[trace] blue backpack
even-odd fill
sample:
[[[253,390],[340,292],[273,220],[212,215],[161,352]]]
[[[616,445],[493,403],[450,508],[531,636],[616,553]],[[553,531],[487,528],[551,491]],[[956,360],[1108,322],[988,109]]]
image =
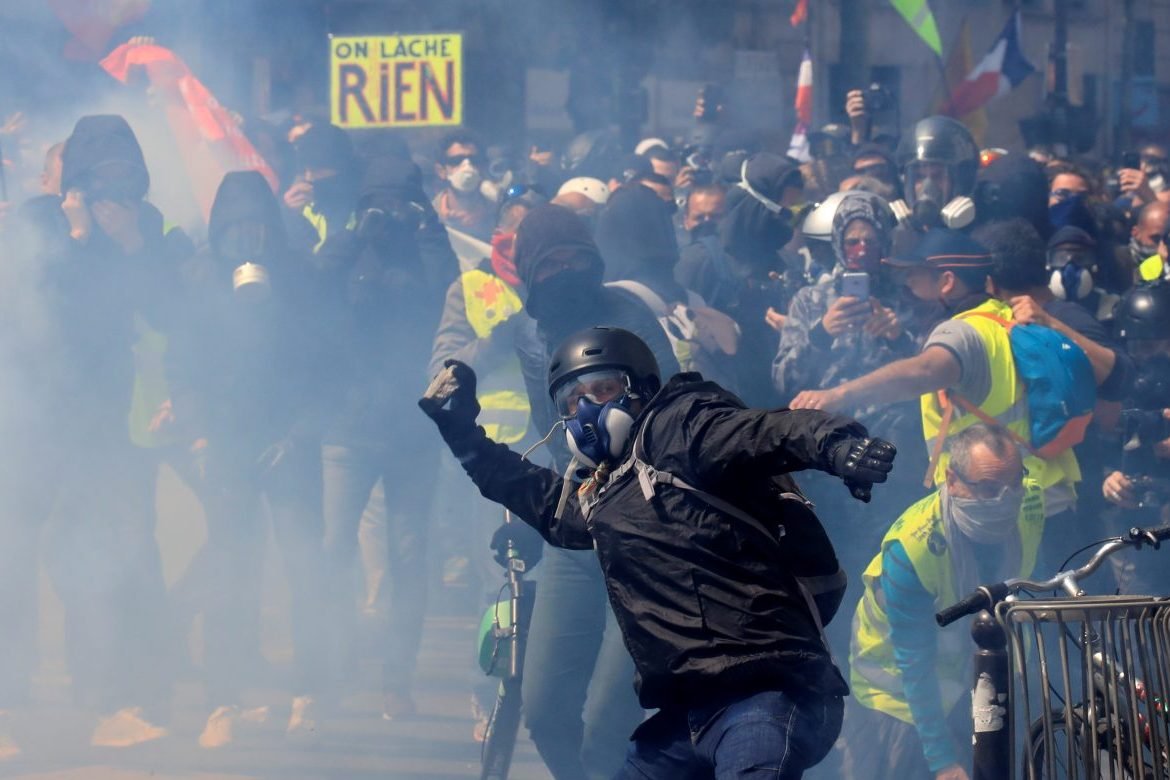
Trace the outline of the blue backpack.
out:
[[[967,312],[964,316],[982,316],[993,320],[1007,329],[1016,370],[1025,388],[1030,418],[1030,441],[1019,441],[1033,454],[1046,459],[1057,456],[1083,440],[1096,403],[1096,379],[1090,362],[1082,349],[1058,331],[1038,324],[1021,324],[1003,319],[988,312]],[[990,425],[998,425],[995,420],[956,394],[951,394],[962,407]]]

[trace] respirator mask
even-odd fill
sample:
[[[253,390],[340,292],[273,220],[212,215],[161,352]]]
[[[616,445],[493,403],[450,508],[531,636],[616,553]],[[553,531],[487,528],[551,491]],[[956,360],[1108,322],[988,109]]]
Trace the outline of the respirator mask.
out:
[[[218,243],[218,250],[221,255],[235,265],[232,276],[233,292],[242,298],[257,299],[267,298],[271,291],[271,283],[268,268],[259,261],[266,253],[268,228],[264,223],[243,221],[228,225]]]
[[[906,170],[906,192],[913,197],[912,203],[900,200],[890,204],[900,224],[909,221],[922,230],[943,227],[957,230],[967,227],[975,220],[975,202],[968,196],[949,197],[936,178],[925,174],[921,163],[911,163]],[[939,165],[939,163],[926,163],[930,165]]]
[[[554,392],[553,397],[557,410],[564,420],[568,447],[580,464],[594,468],[620,457],[628,442],[635,418],[631,405],[636,396],[633,392],[628,374],[620,369],[603,369],[586,373],[567,380]]]
[[[1056,248],[1048,252],[1047,267],[1050,275],[1049,287],[1053,294],[1062,300],[1079,301],[1088,296],[1094,290],[1094,281],[1092,272],[1096,269],[1092,253],[1082,248]]]

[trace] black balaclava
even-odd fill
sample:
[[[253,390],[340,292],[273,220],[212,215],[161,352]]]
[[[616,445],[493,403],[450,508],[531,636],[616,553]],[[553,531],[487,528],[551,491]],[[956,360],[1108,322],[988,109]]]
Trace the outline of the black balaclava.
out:
[[[777,205],[786,186],[800,185],[802,181],[798,165],[794,160],[771,153],[757,153],[744,162],[744,180],[731,189],[727,197],[728,212],[721,223],[720,233],[724,250],[739,262],[757,273],[778,269],[781,263],[777,254],[792,237],[791,213],[786,209],[777,210],[761,200],[759,195]]]
[[[649,188],[639,185],[622,187],[612,195],[598,218],[596,235],[598,246],[605,261],[605,279],[610,280],[632,280],[644,282],[665,299],[683,301],[685,293],[674,279],[674,268],[680,258],[673,225],[665,203]]]
[[[358,162],[352,143],[344,130],[331,124],[314,124],[297,142],[296,147],[299,169],[303,171],[310,169],[331,169],[337,171],[337,175],[313,182],[313,204],[319,212],[338,211],[347,211],[351,208],[357,176]]]
[[[560,206],[549,204],[535,208],[527,214],[517,230],[515,245],[515,261],[517,273],[524,287],[526,311],[544,327],[562,317],[568,322],[595,305],[600,294],[604,270],[604,262],[585,222],[570,210]],[[553,256],[560,257],[566,256],[583,257],[588,261],[584,270],[564,270],[539,283],[533,283],[537,269]]]

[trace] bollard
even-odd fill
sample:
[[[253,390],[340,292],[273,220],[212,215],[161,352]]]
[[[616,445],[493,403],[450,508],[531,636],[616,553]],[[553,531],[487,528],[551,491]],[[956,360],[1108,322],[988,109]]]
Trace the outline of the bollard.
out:
[[[1011,777],[1011,708],[1009,698],[1009,673],[1006,637],[1002,629],[990,612],[983,610],[976,616],[971,629],[972,636],[978,648],[974,654],[973,686],[972,697],[973,753],[972,780],[1006,780]]]

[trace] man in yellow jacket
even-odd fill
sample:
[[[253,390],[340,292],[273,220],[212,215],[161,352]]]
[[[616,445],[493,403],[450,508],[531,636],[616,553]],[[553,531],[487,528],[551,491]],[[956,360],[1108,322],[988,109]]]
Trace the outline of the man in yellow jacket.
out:
[[[933,613],[955,602],[978,585],[1031,574],[1044,525],[1044,493],[1025,471],[1017,444],[1003,429],[978,423],[965,429],[951,439],[951,457],[940,489],[909,507],[888,531],[880,551],[863,573],[865,593],[854,615],[850,658],[852,699],[846,712],[843,777],[855,780],[968,780],[970,733],[969,709],[957,705],[971,686],[970,658],[974,649],[964,622],[939,631]]]

